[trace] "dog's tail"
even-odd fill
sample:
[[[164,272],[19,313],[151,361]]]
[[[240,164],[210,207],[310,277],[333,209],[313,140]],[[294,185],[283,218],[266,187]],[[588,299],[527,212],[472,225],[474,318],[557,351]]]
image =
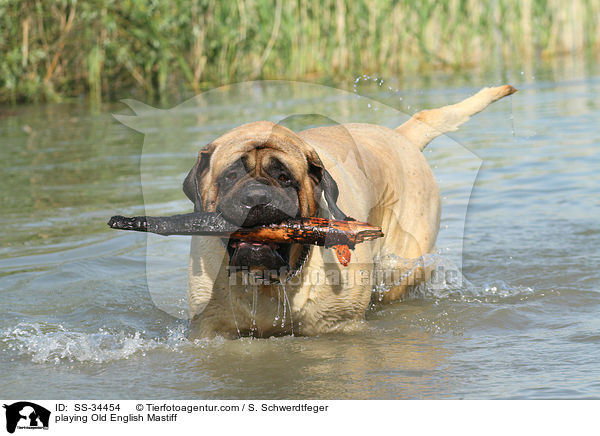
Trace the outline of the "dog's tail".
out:
[[[517,89],[509,85],[504,85],[497,87],[490,88],[488,87],[484,88],[472,96],[458,103],[435,109],[421,111],[412,116],[410,119],[395,130],[401,134],[418,147],[421,151],[424,150],[428,143],[437,137],[445,133],[456,130],[472,116],[478,113],[484,109],[490,104],[504,97],[517,92]]]

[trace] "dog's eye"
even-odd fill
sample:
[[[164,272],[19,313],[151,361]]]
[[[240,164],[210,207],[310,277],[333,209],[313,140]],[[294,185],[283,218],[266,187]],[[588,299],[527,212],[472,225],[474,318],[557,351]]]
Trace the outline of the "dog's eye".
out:
[[[279,181],[283,183],[286,183],[290,181],[290,177],[285,174],[281,174],[278,178]]]
[[[227,173],[226,173],[224,177],[225,179],[226,180],[230,182],[234,181],[237,177],[237,173],[235,171],[231,171]]]

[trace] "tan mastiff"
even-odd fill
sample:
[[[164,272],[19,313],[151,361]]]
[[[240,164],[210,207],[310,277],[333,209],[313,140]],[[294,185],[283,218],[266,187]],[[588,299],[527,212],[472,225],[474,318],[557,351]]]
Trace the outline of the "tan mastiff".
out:
[[[384,238],[358,245],[347,268],[339,264],[332,250],[318,247],[250,243],[198,236],[192,238],[189,275],[190,338],[247,335],[262,337],[289,334],[311,335],[352,329],[362,320],[372,299],[374,286],[383,284],[385,289],[379,300],[387,302],[401,298],[408,288],[425,279],[427,275],[417,260],[433,250],[440,222],[440,194],[435,178],[422,153],[428,143],[441,134],[454,130],[491,103],[516,91],[512,86],[504,86],[483,89],[460,103],[418,113],[396,129],[368,124],[348,124],[310,129],[296,133],[283,126],[268,122],[256,122],[240,126],[219,137],[200,153],[197,161],[184,182],[184,191],[199,211],[221,213],[226,220],[243,227],[280,222],[288,217],[313,216],[341,219],[352,218],[382,227]],[[392,274],[374,274],[382,270]]]

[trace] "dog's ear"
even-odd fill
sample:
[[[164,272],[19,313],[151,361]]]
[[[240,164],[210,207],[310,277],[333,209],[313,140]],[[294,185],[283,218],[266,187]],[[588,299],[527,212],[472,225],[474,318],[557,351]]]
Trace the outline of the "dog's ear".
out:
[[[329,172],[325,168],[317,153],[314,150],[307,153],[308,173],[315,183],[315,194],[317,198],[323,193],[330,212],[335,219],[340,220],[354,220],[339,209],[336,203],[339,195],[339,190],[337,184]]]
[[[202,212],[203,209],[202,204],[202,200],[200,194],[200,181],[205,172],[208,170],[210,163],[210,159],[214,148],[209,146],[205,149],[201,150],[198,155],[198,158],[195,164],[189,172],[183,183],[183,190],[185,194],[194,204],[194,212]]]

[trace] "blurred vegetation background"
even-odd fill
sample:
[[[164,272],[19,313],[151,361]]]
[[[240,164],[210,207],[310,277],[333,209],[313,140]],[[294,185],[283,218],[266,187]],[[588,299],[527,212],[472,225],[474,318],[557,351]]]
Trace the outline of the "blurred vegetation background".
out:
[[[477,66],[500,68],[505,64],[541,61],[565,53],[593,53],[600,45],[600,0],[494,0],[486,2],[478,0],[354,0],[263,1],[255,0],[219,1],[213,0],[0,0],[0,103],[28,102],[85,96],[94,101],[106,101],[133,95],[152,101],[164,101],[171,96],[191,95],[213,86],[252,79],[325,80],[350,81],[359,74],[372,73],[401,76],[430,71],[467,69]]]

